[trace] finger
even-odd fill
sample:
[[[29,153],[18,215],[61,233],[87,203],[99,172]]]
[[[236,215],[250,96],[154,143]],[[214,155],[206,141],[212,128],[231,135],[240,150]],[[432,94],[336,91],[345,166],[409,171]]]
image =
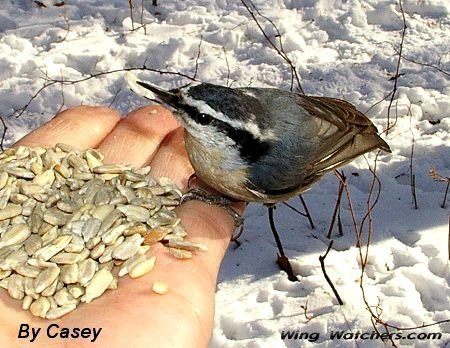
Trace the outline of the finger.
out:
[[[158,151],[155,155],[150,164],[151,166],[151,175],[154,177],[169,177],[182,191],[186,191],[188,187],[188,179],[194,172],[187,155],[185,147],[183,133],[184,135],[183,129],[180,127],[169,133],[161,144]]]
[[[160,106],[146,106],[132,112],[125,117],[100,144],[99,148],[105,156],[105,163],[123,163],[137,168],[146,165],[150,162],[166,135],[179,126],[170,111]]]
[[[194,261],[207,268],[212,276],[217,273],[222,259],[230,242],[232,235],[236,228],[234,220],[228,212],[224,208],[217,205],[211,205],[198,201],[190,201],[177,208],[177,216],[181,218],[182,224],[189,234],[187,238],[191,241],[205,245],[208,249],[206,253],[200,252],[196,254]],[[238,213],[242,215],[245,207],[245,202],[233,203],[232,208]]]
[[[58,114],[52,119],[37,129],[33,131],[18,141],[15,145],[38,146],[53,146],[57,143],[63,143],[68,144],[80,149],[92,147],[96,147],[101,141],[114,127],[120,121],[120,115],[115,111],[109,108],[103,107],[79,106],[64,111]]]

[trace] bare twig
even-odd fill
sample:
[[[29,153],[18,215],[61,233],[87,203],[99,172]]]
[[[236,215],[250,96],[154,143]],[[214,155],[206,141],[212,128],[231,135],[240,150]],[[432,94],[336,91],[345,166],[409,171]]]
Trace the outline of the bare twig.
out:
[[[134,67],[118,69],[90,74],[91,75],[78,79],[70,80],[66,80],[63,78],[57,79],[53,79],[47,76],[43,77],[46,83],[37,90],[29,99],[26,104],[19,108],[14,110],[11,114],[5,117],[15,117],[17,118],[24,114],[25,112],[33,102],[40,94],[44,90],[49,87],[56,84],[67,85],[75,84],[87,81],[91,79],[111,74],[129,71],[148,71],[157,73],[163,75],[163,74],[174,75],[189,79],[193,81],[196,81],[195,77],[180,72],[176,72],[156,69],[150,68],[144,65],[143,67]],[[3,149],[4,140],[6,135],[6,132],[8,128],[4,119],[0,114],[0,122],[4,126],[0,138],[0,148]]]
[[[201,53],[201,46],[203,41],[203,37],[201,36],[200,35],[200,40],[198,46],[198,50],[197,55],[195,61],[195,67],[194,74],[192,79],[195,80],[197,76],[199,63],[198,64]]]
[[[450,184],[450,177],[446,177],[439,174],[434,167],[431,167],[429,171],[429,175],[435,180],[437,181],[446,182],[447,183],[444,195],[443,201],[441,205],[441,208],[445,208],[445,205]]]
[[[315,229],[314,223],[313,222],[312,217],[310,213],[306,203],[302,195],[300,193],[299,198],[303,206],[307,217],[309,222],[312,229]]]
[[[312,229],[316,228],[315,227],[310,213],[305,201],[304,200],[302,196],[303,195],[299,195],[301,202],[305,211],[306,212],[302,212],[288,203],[286,202],[282,202],[283,204],[300,215],[307,217],[308,220]]]
[[[410,184],[411,192],[413,199],[414,209],[418,209],[417,196],[416,197],[415,182],[415,175],[413,171],[413,161],[414,151],[415,139],[414,134],[412,130],[412,119],[411,106],[409,106],[408,113],[410,117],[410,130],[412,137],[411,149],[410,154],[410,162],[409,166],[410,176]]]
[[[134,0],[128,0],[129,8],[130,12],[130,16],[132,27],[132,31],[136,30],[135,29],[134,20]]]
[[[300,78],[297,72],[297,70],[292,61],[285,52],[283,48],[282,41],[282,36],[278,28],[272,20],[266,16],[262,15],[255,5],[252,0],[241,0],[241,2],[247,10],[265,38],[282,59],[288,64],[291,70],[291,91],[293,90],[294,82],[295,81],[297,85],[297,89],[299,93],[304,94],[304,91],[301,85]],[[262,27],[260,23],[257,18],[257,15],[269,22],[277,33],[276,35],[279,39],[279,49],[271,38],[267,34]]]
[[[336,217],[340,206],[342,196],[344,188],[344,186],[343,182],[345,182],[346,178],[346,177],[342,175],[338,178],[343,179],[339,181],[339,185],[338,194],[335,206],[327,235],[327,238],[331,238],[331,234],[334,226]]]
[[[65,36],[60,39],[56,41],[56,43],[60,43],[65,41],[70,31],[70,23],[69,19],[66,15],[62,15],[62,16],[65,21],[67,26]]]
[[[1,136],[0,144],[0,148],[3,152],[4,150],[4,146],[3,148],[4,141],[8,128],[2,116],[0,114],[0,122],[2,123],[3,129]]]
[[[398,80],[401,75],[399,73],[403,50],[403,45],[407,27],[406,22],[405,14],[403,9],[402,0],[399,0],[399,5],[402,16],[403,23],[403,27],[401,35],[401,39],[399,47],[398,57],[396,69],[395,74],[393,77],[394,84],[391,95],[387,113],[387,124],[385,132],[388,134],[390,129],[394,127],[397,121],[397,116],[393,124],[390,123],[390,117],[391,109],[395,96],[396,96]]]
[[[144,4],[144,0],[141,0],[141,10],[140,19],[141,25],[144,29],[144,34],[147,34],[146,24],[145,26],[144,22],[144,11],[145,9]]]
[[[335,287],[331,280],[326,272],[324,261],[330,251],[333,244],[333,240],[331,240],[326,251],[325,255],[321,255],[319,256],[319,260],[321,267],[323,273],[326,280],[330,286],[340,306],[344,304]]]
[[[446,75],[446,76],[450,76],[450,72],[448,72],[442,69],[435,65],[428,63],[420,62],[408,57],[402,56],[403,59],[407,61],[411,62],[415,64],[431,68],[436,70]]]
[[[226,87],[231,87],[230,80],[230,68],[227,56],[227,53],[224,47],[222,47],[224,55],[227,68]]]
[[[307,321],[307,322],[311,320],[314,317],[307,314],[309,313],[307,313],[308,307],[308,299],[306,299],[305,305],[300,305],[300,306],[304,311],[304,315]]]
[[[450,180],[448,180],[447,183],[444,195],[443,201],[441,205],[441,208],[445,208],[445,205],[447,196],[449,189],[450,184]]]

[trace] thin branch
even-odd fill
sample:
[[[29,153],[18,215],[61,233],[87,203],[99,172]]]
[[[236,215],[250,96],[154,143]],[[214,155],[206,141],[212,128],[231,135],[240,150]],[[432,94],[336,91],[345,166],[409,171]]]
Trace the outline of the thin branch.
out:
[[[262,15],[256,7],[252,0],[241,0],[241,2],[247,10],[258,27],[265,38],[282,59],[288,64],[291,70],[291,85],[290,89],[293,90],[294,82],[294,78],[297,85],[297,90],[302,94],[304,94],[304,91],[301,85],[300,79],[297,70],[292,61],[285,52],[282,45],[282,36],[278,28],[272,20],[266,16]],[[280,48],[272,41],[262,27],[260,23],[257,18],[257,15],[268,21],[273,27],[277,34],[278,35],[275,36],[279,38],[279,42]],[[248,2],[249,4],[245,3]]]
[[[227,87],[231,87],[231,84],[229,83],[230,77],[230,68],[226,52],[225,47],[222,47],[223,52],[224,54],[227,70],[226,85]]]
[[[201,47],[203,40],[203,36],[200,36],[200,40],[198,46],[198,50],[195,62],[195,68],[193,78],[193,80],[195,80],[197,76],[199,63],[198,64],[201,53]]]
[[[446,182],[447,183],[444,195],[443,201],[441,205],[441,208],[445,208],[445,205],[450,184],[450,177],[447,177],[443,176],[436,172],[436,169],[432,166],[429,171],[429,175],[436,181]]]
[[[439,67],[429,63],[420,62],[408,57],[402,56],[403,59],[412,63],[423,66],[431,68],[436,70],[450,77],[450,72],[448,72],[440,68]]]
[[[412,130],[412,119],[411,106],[409,106],[408,113],[410,117],[410,132],[412,136],[411,150],[410,153],[409,169],[410,173],[410,186],[411,192],[413,199],[414,209],[418,209],[417,196],[416,197],[415,182],[415,175],[413,171],[413,163],[414,151],[415,139],[414,134]]]
[[[342,180],[339,181],[339,185],[338,194],[336,202],[331,221],[329,227],[327,235],[327,238],[331,238],[331,234],[334,226],[336,217],[338,212],[341,201],[342,196],[344,188],[343,181],[344,183],[346,179],[343,175],[342,177]]]
[[[340,306],[344,304],[335,287],[331,280],[326,272],[324,261],[330,251],[333,244],[333,240],[331,240],[326,251],[325,255],[321,255],[319,256],[319,260],[321,267],[323,273],[326,280],[330,286]]]
[[[65,41],[69,33],[71,28],[69,19],[66,15],[62,15],[62,16],[65,21],[67,26],[65,36],[60,39],[54,42],[57,43],[61,43]]]
[[[2,123],[3,129],[3,130],[1,135],[0,146],[1,151],[4,151],[4,146],[3,148],[4,141],[8,128],[2,116],[0,114],[0,122]]]
[[[132,31],[136,30],[135,29],[134,20],[134,13],[133,15],[134,9],[134,3],[133,5],[134,0],[128,0],[130,15],[132,27]]]
[[[387,114],[387,118],[386,135],[388,134],[390,129],[395,126],[397,120],[396,116],[394,123],[390,125],[390,117],[391,109],[394,99],[396,95],[398,82],[400,75],[399,71],[402,58],[403,48],[404,41],[407,27],[406,22],[405,14],[403,9],[402,0],[399,0],[399,5],[402,16],[403,23],[403,27],[401,35],[401,39],[399,47],[398,57],[395,75],[393,76],[394,84],[389,104]]]

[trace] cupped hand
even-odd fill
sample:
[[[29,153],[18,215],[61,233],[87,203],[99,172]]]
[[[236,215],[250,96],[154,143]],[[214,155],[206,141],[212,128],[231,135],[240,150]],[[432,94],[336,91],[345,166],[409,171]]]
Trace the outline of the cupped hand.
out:
[[[131,279],[127,276],[120,278],[118,290],[109,290],[101,297],[88,304],[81,304],[76,310],[57,320],[46,320],[33,317],[30,312],[21,310],[21,301],[11,299],[5,290],[0,290],[0,347],[32,346],[37,347],[94,347],[207,347],[213,328],[215,290],[218,271],[234,228],[233,220],[224,209],[197,201],[190,201],[177,208],[177,213],[188,233],[188,239],[208,246],[208,251],[195,253],[191,259],[182,260],[172,257],[159,242],[152,246],[149,253],[156,256],[156,265],[152,271],[141,278]],[[170,178],[185,192],[188,180],[193,172],[184,148],[183,131],[169,111],[159,106],[149,106],[133,111],[124,118],[110,108],[82,106],[66,110],[42,126],[21,139],[16,145],[38,146],[52,146],[60,142],[69,144],[79,149],[99,148],[105,156],[104,163],[120,163],[138,167],[148,165],[152,167],[151,174],[155,177],[165,176]],[[58,324],[49,330],[52,337],[64,328],[89,328],[101,331],[94,343],[92,334],[89,338],[51,338],[47,336],[47,329],[52,324]],[[157,280],[167,283],[171,291],[164,295],[158,295],[152,291],[152,283]],[[30,336],[26,338],[17,338],[22,324],[28,324]],[[35,340],[31,343],[31,328],[41,329]],[[237,206],[241,212],[244,206]]]

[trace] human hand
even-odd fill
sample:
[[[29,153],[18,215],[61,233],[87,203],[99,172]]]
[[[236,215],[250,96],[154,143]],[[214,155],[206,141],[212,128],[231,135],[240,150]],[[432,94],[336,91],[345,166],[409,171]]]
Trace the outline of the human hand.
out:
[[[131,279],[127,276],[120,278],[118,290],[108,291],[101,297],[88,304],[82,304],[74,311],[55,321],[46,320],[32,316],[30,312],[21,310],[21,302],[10,298],[5,291],[1,291],[0,347],[31,345],[35,347],[65,346],[138,347],[144,346],[157,347],[204,347],[208,345],[213,327],[215,291],[218,271],[234,227],[233,218],[223,209],[197,201],[189,201],[176,209],[188,234],[188,240],[206,245],[209,251],[196,253],[191,259],[181,260],[169,255],[165,247],[158,243],[151,247],[150,253],[156,256],[156,265],[152,271],[141,278]],[[110,108],[81,106],[64,111],[44,125],[22,138],[16,145],[37,146],[53,146],[59,142],[66,143],[80,149],[97,148],[105,155],[104,163],[120,163],[138,167],[148,165],[152,166],[151,175],[155,177],[165,176],[171,178],[184,192],[187,188],[188,180],[193,172],[184,148],[183,131],[169,111],[159,106],[149,106],[133,111],[123,119]],[[59,326],[59,331],[63,328],[102,328],[95,342],[91,343],[92,338],[48,338],[46,330],[53,322]],[[21,324],[28,324],[30,328],[42,328],[34,343],[29,343],[31,338],[17,338]],[[164,295],[153,293],[151,288],[154,280],[161,280],[169,285],[170,291]],[[233,207],[242,213],[243,204]],[[58,332],[54,326],[52,334]]]

